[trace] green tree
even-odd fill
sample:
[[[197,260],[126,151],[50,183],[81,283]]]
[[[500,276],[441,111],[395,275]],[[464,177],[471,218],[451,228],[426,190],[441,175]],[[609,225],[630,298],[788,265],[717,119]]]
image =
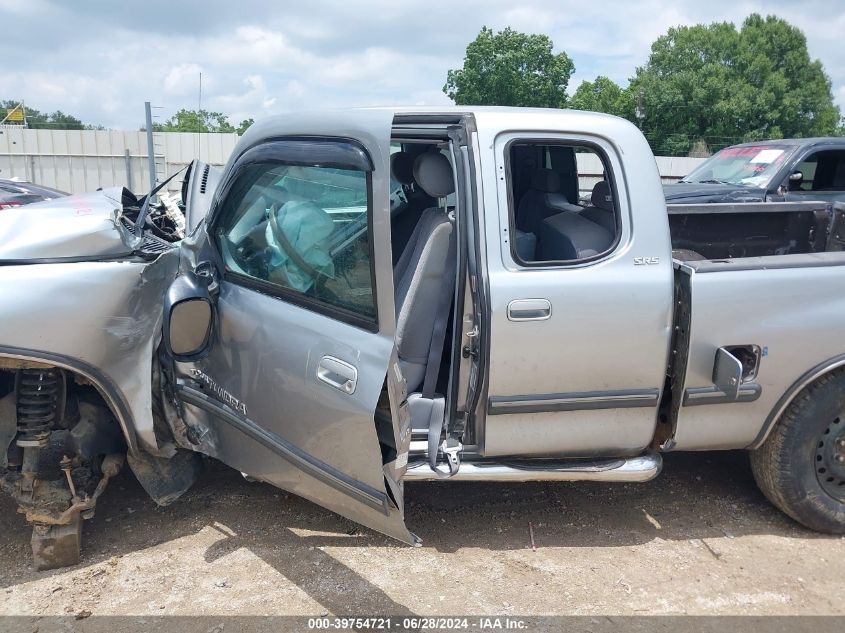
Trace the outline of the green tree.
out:
[[[628,118],[634,118],[635,105],[630,91],[622,88],[605,76],[598,76],[593,82],[583,81],[569,100],[567,107],[574,109],[606,113]]]
[[[519,33],[509,27],[495,34],[490,28],[483,27],[476,39],[467,46],[465,59],[461,69],[449,70],[443,90],[456,104],[550,107],[563,107],[566,102],[566,87],[574,69],[574,63],[565,52],[553,53],[553,42],[545,35]]]
[[[731,23],[721,23],[672,28],[654,42],[646,65],[637,69],[628,89],[634,100],[642,106],[642,128],[656,153],[687,154],[695,143],[702,142],[714,150],[742,141],[770,138],[820,136],[836,134],[840,125],[840,113],[833,101],[830,82],[819,61],[810,59],[804,34],[781,18],[751,14],[739,30]]]
[[[226,116],[221,113],[204,110],[190,110],[182,108],[164,123],[153,123],[153,130],[159,132],[189,132],[212,133],[231,133],[236,131],[235,127],[229,122]]]
[[[254,123],[254,119],[252,117],[243,120],[237,127],[236,131],[239,135],[243,135],[246,130]]]
[[[44,113],[32,107],[25,106],[26,121],[29,128],[38,129],[63,129],[78,130],[91,128],[96,126],[87,126],[78,118],[58,110],[52,113]],[[0,119],[4,118],[8,111],[17,106],[21,102],[13,100],[0,100]]]
[[[27,114],[27,123],[30,128],[45,128],[75,130],[87,129],[84,123],[78,118],[58,110],[52,113],[46,114],[39,113],[31,114],[28,109]]]

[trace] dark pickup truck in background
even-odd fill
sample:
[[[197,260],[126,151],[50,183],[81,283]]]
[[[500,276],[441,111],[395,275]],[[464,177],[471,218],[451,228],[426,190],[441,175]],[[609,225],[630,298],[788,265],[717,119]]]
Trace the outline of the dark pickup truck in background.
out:
[[[768,202],[845,201],[845,138],[824,138],[788,139],[754,142],[728,147],[716,153],[677,183],[664,185],[664,193],[668,205],[689,204]]]
[[[57,198],[67,196],[68,194],[51,188],[22,181],[4,179],[0,179],[0,210],[21,206],[28,204]]]

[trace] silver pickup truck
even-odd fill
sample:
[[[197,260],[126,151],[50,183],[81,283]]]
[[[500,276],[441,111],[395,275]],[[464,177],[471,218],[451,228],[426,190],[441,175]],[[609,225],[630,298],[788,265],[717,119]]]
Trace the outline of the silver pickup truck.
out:
[[[184,181],[186,238],[160,208],[117,188],[0,213],[0,481],[33,526],[33,552],[39,569],[71,564],[79,557],[82,519],[90,519],[108,482],[126,462],[151,497],[164,506],[191,487],[206,455],[404,542],[419,542],[404,524],[404,481],[648,481],[659,474],[665,451],[749,449],[756,481],[770,500],[791,517],[814,530],[845,533],[845,207],[815,202],[674,206],[667,210],[655,162],[642,133],[623,119],[585,112],[461,107],[357,110],[287,114],[251,126],[222,171],[196,161]]]

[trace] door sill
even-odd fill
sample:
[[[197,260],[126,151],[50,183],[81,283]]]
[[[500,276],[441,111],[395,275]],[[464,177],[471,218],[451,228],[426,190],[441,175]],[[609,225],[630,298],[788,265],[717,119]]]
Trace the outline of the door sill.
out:
[[[647,453],[635,457],[597,460],[559,461],[543,459],[528,460],[468,461],[464,458],[458,472],[447,479],[459,481],[491,481],[514,482],[541,481],[592,481],[615,482],[646,482],[656,477],[662,470],[662,456],[657,453]],[[431,470],[427,462],[417,462],[410,464],[404,477],[404,481],[446,481]]]

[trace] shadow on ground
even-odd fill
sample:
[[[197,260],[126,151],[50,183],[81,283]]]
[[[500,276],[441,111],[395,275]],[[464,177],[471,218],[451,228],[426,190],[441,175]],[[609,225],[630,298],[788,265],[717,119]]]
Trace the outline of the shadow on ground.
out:
[[[543,483],[514,484],[439,482],[409,484],[406,489],[406,524],[423,539],[423,546],[445,553],[471,547],[483,550],[512,550],[530,547],[528,523],[532,524],[536,547],[628,547],[649,542],[655,538],[684,540],[763,534],[802,538],[827,538],[805,530],[771,507],[756,487],[744,452],[667,455],[662,476],[647,484]],[[94,519],[85,523],[83,566],[93,565],[114,556],[134,552],[212,527],[222,535],[204,554],[209,563],[241,548],[247,548],[336,615],[355,611],[344,588],[355,587],[356,595],[379,613],[408,614],[408,609],[320,548],[335,546],[408,547],[356,525],[317,506],[265,484],[247,483],[237,472],[212,462],[197,485],[185,496],[167,508],[158,508],[145,494],[128,470],[115,480],[102,499]],[[3,560],[10,562],[0,572],[0,588],[61,572],[34,572],[29,565],[29,531],[10,499],[0,497],[0,529],[4,535],[0,549]]]

